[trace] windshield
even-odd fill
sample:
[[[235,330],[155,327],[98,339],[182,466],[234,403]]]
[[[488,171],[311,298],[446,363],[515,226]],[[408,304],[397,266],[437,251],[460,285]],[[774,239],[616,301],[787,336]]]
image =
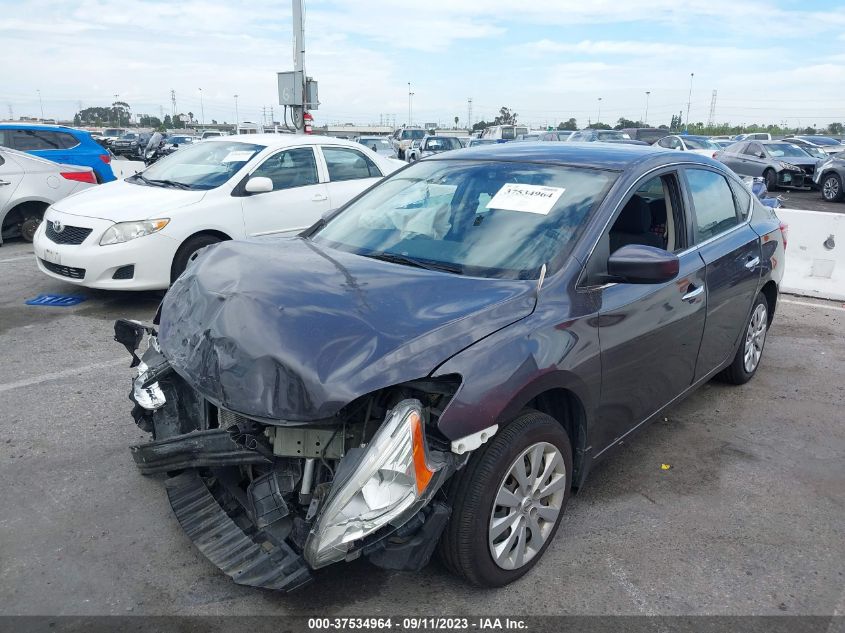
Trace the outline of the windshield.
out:
[[[618,131],[604,130],[599,130],[596,132],[596,136],[599,141],[610,140],[623,140],[630,139],[629,135]]]
[[[800,145],[799,148],[811,156],[815,158],[827,158],[829,155],[820,148],[808,145]]]
[[[766,148],[772,157],[783,157],[785,156],[792,157],[807,158],[807,153],[796,145],[789,143],[778,143],[776,144],[767,144]]]
[[[139,137],[136,133],[127,133],[122,136],[121,135],[121,139],[128,140],[132,140]]]
[[[804,137],[796,137],[818,145],[822,145],[829,146],[840,145],[839,141],[829,137],[817,136],[806,136]]]
[[[418,262],[421,267],[438,266],[457,273],[488,277],[537,279],[542,265],[552,261],[561,262],[569,255],[591,211],[604,197],[617,173],[582,168],[507,162],[436,160],[417,163],[380,183],[348,206],[313,237],[314,241],[339,250],[377,258],[399,258]]]
[[[437,152],[458,149],[462,147],[460,141],[454,137],[429,137],[426,141],[424,150],[429,151],[433,151]]]
[[[689,149],[698,150],[718,150],[721,148],[709,139],[689,137],[686,136],[682,137],[685,144]]]
[[[124,131],[120,129],[106,129],[102,132],[104,136],[115,136],[119,137]]]
[[[416,140],[424,138],[426,134],[425,130],[419,129],[415,129],[413,130],[403,130],[401,134],[401,140]]]
[[[176,136],[166,139],[167,142],[173,144],[178,144],[191,143],[193,138],[185,136]]]
[[[392,147],[388,141],[384,138],[363,138],[359,139],[359,143],[366,146],[370,148],[376,147],[378,149],[383,150],[388,149],[392,149]]]
[[[217,187],[228,180],[259,152],[265,148],[261,145],[239,142],[218,142],[214,141],[192,145],[156,162],[142,173],[141,182],[159,184],[154,181],[166,182],[165,186],[180,186],[186,188],[207,190]]]

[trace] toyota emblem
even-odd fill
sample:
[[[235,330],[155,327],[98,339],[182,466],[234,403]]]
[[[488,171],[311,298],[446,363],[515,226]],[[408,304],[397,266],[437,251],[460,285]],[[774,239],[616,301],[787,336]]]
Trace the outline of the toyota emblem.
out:
[[[65,228],[63,224],[59,221],[54,221],[52,222],[53,230],[55,233],[59,234],[63,232]]]

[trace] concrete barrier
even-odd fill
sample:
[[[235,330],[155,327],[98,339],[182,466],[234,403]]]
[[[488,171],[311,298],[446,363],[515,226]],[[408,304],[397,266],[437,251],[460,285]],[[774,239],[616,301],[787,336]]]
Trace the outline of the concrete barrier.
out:
[[[778,217],[788,225],[788,243],[786,253],[786,266],[781,286],[781,292],[835,300],[845,300],[845,214],[780,208],[776,210]]]

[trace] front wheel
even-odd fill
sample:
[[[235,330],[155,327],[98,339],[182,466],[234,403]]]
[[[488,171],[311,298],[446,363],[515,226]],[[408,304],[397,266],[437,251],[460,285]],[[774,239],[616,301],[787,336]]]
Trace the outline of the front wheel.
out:
[[[756,298],[744,332],[742,341],[732,362],[719,376],[726,382],[737,385],[745,384],[754,376],[761,360],[766,339],[769,322],[768,302],[763,294],[759,293]]]
[[[768,168],[770,169],[766,169],[763,175],[765,180],[766,186],[769,191],[774,191],[777,187],[777,175],[774,169]]]
[[[842,200],[844,193],[841,179],[836,173],[832,173],[824,176],[821,183],[822,197],[829,202],[834,202]]]
[[[557,531],[569,497],[572,478],[572,456],[569,438],[560,423],[550,416],[528,409],[507,425],[489,442],[474,453],[465,467],[453,477],[448,493],[454,509],[438,547],[440,558],[451,571],[475,585],[495,587],[511,583],[529,571],[540,559]]]
[[[199,250],[205,247],[222,241],[218,236],[207,235],[198,235],[190,238],[181,245],[174,258],[171,269],[171,283],[175,281],[184,271],[188,265],[196,256]]]

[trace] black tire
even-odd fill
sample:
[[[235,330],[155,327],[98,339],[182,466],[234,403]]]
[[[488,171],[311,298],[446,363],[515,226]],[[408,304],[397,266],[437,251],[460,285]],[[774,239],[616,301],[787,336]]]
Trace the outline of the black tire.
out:
[[[777,175],[774,169],[769,168],[764,171],[763,176],[765,180],[766,186],[769,191],[774,191],[778,187],[777,180]]]
[[[769,311],[768,301],[763,294],[759,293],[756,298],[743,330],[739,347],[731,364],[718,375],[719,379],[730,384],[739,385],[747,383],[755,374],[761,361],[765,343],[766,333],[768,329]],[[752,323],[756,312],[761,304],[765,310],[765,323],[762,343],[759,349],[759,355],[752,369],[748,370],[745,357],[748,345],[753,343],[748,338]]]
[[[538,561],[554,538],[569,499],[572,482],[572,452],[569,438],[560,423],[549,416],[533,410],[526,410],[503,428],[486,444],[476,450],[465,467],[452,478],[447,493],[453,507],[451,516],[438,545],[438,556],[449,570],[476,586],[498,587],[511,583],[527,573]],[[528,562],[516,569],[504,569],[494,561],[488,540],[491,519],[497,494],[511,466],[524,450],[540,441],[551,444],[559,450],[565,466],[565,488],[560,510],[553,527],[542,546]]]
[[[35,234],[43,218],[43,213],[41,217],[32,215],[25,218],[21,224],[20,230],[22,238],[27,242],[33,242]]]
[[[835,173],[828,173],[823,176],[820,182],[820,186],[823,199],[829,202],[837,202],[842,200],[845,195],[845,191],[843,191],[843,185],[841,177]]]
[[[213,235],[205,234],[192,237],[185,241],[180,247],[174,257],[171,269],[171,283],[175,281],[184,271],[191,260],[199,250],[205,247],[222,241],[221,238]]]

